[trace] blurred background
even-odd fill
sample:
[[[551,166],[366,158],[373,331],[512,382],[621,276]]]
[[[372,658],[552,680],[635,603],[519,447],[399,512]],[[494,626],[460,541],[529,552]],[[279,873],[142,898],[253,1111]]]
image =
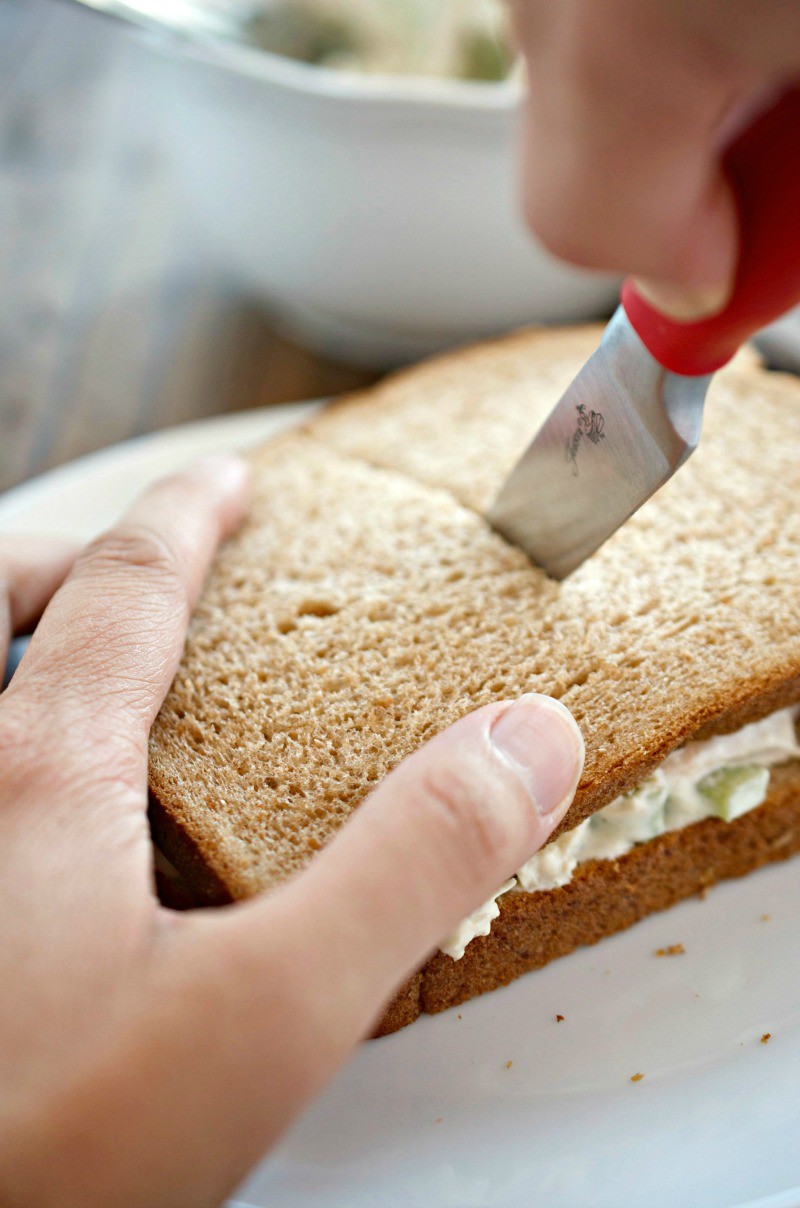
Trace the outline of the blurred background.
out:
[[[617,281],[559,265],[531,240],[518,213],[515,144],[523,81],[500,0],[94,0],[0,0],[0,491],[55,465],[104,445],[192,419],[349,390],[412,358],[528,322],[559,322],[606,317],[616,301]]]
[[[516,280],[506,301],[496,259],[529,252],[513,211],[510,142],[518,85],[496,80],[461,82],[436,76],[377,76],[282,58],[262,52],[225,18],[248,12],[231,4],[154,4],[164,22],[149,21],[144,7],[116,6],[122,20],[66,0],[0,0],[0,490],[89,450],[157,428],[217,413],[336,393],[371,381],[385,368],[423,352],[543,315],[533,266],[530,303]],[[552,276],[570,281],[566,299],[554,298],[554,315],[606,310],[614,291],[593,285],[584,306],[581,275],[547,265]],[[489,196],[475,164],[502,174]]]
[[[68,3],[0,0],[0,490],[54,465],[101,446],[156,428],[226,411],[337,392],[369,381],[375,374],[318,358],[277,334],[262,300],[208,245],[175,187],[174,166],[159,128],[158,51],[113,22]]]

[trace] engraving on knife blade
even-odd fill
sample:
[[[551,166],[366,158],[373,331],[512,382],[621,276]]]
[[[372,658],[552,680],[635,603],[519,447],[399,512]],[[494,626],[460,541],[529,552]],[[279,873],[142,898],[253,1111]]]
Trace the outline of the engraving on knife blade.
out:
[[[584,437],[596,445],[605,438],[604,428],[605,422],[602,413],[592,410],[587,411],[585,404],[576,404],[578,416],[574,434],[566,441],[566,459],[572,466],[572,475],[577,476],[579,472],[577,459],[579,450]]]

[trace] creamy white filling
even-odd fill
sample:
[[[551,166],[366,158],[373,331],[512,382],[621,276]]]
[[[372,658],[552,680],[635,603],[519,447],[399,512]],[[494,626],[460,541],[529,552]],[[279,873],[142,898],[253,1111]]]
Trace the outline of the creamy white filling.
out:
[[[619,797],[532,856],[489,900],[463,921],[440,946],[442,952],[460,960],[468,944],[478,935],[488,935],[493,921],[499,914],[498,898],[511,890],[531,892],[561,887],[570,881],[578,865],[589,860],[612,860],[621,857],[638,844],[713,816],[730,821],[763,803],[768,793],[769,767],[800,755],[795,723],[800,710],[795,706],[772,714],[731,734],[689,743],[674,752],[636,789]]]

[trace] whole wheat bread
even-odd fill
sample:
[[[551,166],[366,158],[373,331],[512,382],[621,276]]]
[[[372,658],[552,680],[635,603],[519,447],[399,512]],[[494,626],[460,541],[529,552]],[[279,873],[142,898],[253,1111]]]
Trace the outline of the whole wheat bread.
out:
[[[558,697],[571,708],[586,737],[587,765],[573,805],[559,830],[569,829],[635,783],[686,739],[732,730],[800,697],[800,383],[762,370],[748,351],[713,380],[701,448],[687,466],[565,583],[555,584],[489,528],[482,517],[508,470],[600,337],[597,328],[526,332],[434,360],[329,408],[302,430],[270,442],[254,455],[256,490],[252,513],[240,534],[220,552],[192,623],[183,662],[151,736],[153,825],[160,844],[205,901],[227,901],[271,888],[303,866],[389,769],[438,730],[478,705],[534,690]],[[496,986],[582,942],[589,942],[724,876],[735,875],[800,847],[799,761],[777,772],[766,804],[733,824],[710,821],[635,849],[623,859],[587,865],[571,885],[544,893],[507,895],[490,937],[473,941],[461,963],[438,954],[399,996],[384,1021],[384,1030]],[[583,905],[570,940],[558,920],[575,894]],[[620,880],[635,887],[633,907],[619,899]],[[671,872],[652,872],[661,851]]]

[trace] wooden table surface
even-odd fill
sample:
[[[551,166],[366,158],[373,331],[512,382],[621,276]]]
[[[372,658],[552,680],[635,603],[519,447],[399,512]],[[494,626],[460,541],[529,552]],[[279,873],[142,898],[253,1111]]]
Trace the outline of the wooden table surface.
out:
[[[46,469],[97,448],[148,431],[202,417],[284,401],[334,394],[372,380],[375,374],[322,359],[279,335],[261,301],[250,297],[213,262],[193,235],[171,195],[165,157],[139,131],[128,140],[111,139],[106,102],[114,83],[115,64],[102,18],[79,21],[80,37],[64,38],[72,12],[34,0],[0,0],[0,492]]]

